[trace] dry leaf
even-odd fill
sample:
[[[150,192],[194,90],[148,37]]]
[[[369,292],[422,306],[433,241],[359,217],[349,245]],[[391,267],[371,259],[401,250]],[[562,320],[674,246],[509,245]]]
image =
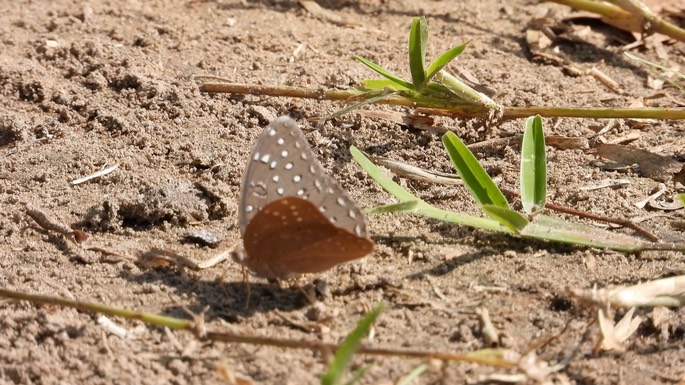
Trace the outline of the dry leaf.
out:
[[[616,351],[620,352],[625,351],[624,343],[637,329],[642,320],[640,316],[633,318],[633,315],[635,308],[631,308],[619,322],[615,326],[612,321],[606,314],[604,309],[600,309],[598,312],[598,319],[602,335],[600,349],[607,351]]]
[[[655,154],[649,151],[615,144],[603,144],[598,147],[598,155],[604,158],[617,162],[625,164],[638,164],[640,168],[640,174],[651,179],[662,182],[667,182],[673,179],[675,175],[681,171],[683,165],[671,156],[666,156]]]

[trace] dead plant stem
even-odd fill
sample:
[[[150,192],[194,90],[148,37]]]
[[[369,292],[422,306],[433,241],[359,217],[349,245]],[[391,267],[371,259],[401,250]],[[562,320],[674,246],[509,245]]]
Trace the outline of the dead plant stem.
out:
[[[531,107],[503,107],[502,120],[526,118],[538,114],[544,117],[596,118],[645,119],[685,119],[685,108],[624,108],[604,107],[598,108],[529,106]],[[281,86],[268,86],[252,84],[228,83],[203,83],[199,86],[200,92],[242,94],[261,96],[288,97],[324,100],[343,101],[360,96],[361,91],[355,90],[328,90],[316,88]],[[444,107],[422,107],[408,99],[398,96],[392,96],[376,102],[376,104],[398,105],[415,108],[416,112],[432,115],[445,116],[456,118],[489,118],[490,109],[474,106]]]
[[[49,304],[79,309],[80,310],[139,320],[159,326],[165,326],[171,329],[186,330],[195,333],[198,338],[206,340],[274,346],[283,348],[300,349],[306,349],[318,351],[334,351],[338,349],[339,345],[314,341],[242,335],[236,333],[207,331],[204,324],[204,320],[187,320],[149,313],[116,308],[100,304],[77,301],[64,298],[35,294],[23,293],[0,288],[0,297],[29,301],[33,303]],[[516,365],[495,355],[485,356],[457,354],[446,352],[361,347],[357,350],[357,354],[406,357],[422,359],[436,359],[440,360],[475,363],[503,368],[512,368]]]

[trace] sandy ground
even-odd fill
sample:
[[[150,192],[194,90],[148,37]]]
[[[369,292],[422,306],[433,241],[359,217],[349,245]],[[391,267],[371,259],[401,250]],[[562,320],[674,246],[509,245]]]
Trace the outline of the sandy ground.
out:
[[[656,252],[628,255],[515,238],[407,215],[378,215],[367,218],[376,251],[364,259],[303,280],[305,288],[316,288],[317,303],[311,305],[298,290],[251,278],[252,299],[246,308],[246,291],[240,268],[230,261],[200,272],[138,265],[134,258],[161,250],[201,261],[240,241],[237,210],[242,173],[255,140],[270,120],[285,113],[299,121],[322,164],[363,208],[392,201],[352,160],[347,149],[353,144],[369,152],[437,171],[453,171],[437,134],[350,113],[315,130],[305,118],[333,113],[341,105],[322,101],[200,93],[192,75],[215,75],[246,83],[349,88],[374,75],[351,57],[360,54],[408,77],[405,47],[411,16],[426,15],[430,30],[429,57],[463,41],[472,40],[457,64],[497,91],[495,99],[504,106],[623,106],[658,92],[646,87],[647,71],[621,54],[631,36],[595,23],[585,41],[559,41],[557,51],[578,68],[599,67],[626,92],[618,93],[589,76],[574,76],[557,65],[533,60],[523,32],[534,19],[560,20],[571,11],[556,5],[523,1],[321,1],[327,11],[356,25],[337,24],[308,13],[295,1],[85,1],[55,0],[0,3],[0,235],[0,286],[13,290],[53,295],[187,318],[182,306],[197,312],[207,306],[207,328],[243,334],[338,343],[369,308],[384,300],[389,306],[375,326],[369,345],[463,353],[486,347],[475,308],[486,307],[505,347],[526,353],[538,342],[567,330],[538,351],[538,359],[551,365],[571,358],[557,376],[576,384],[675,383],[685,378],[683,310],[637,310],[644,320],[624,352],[592,353],[598,335],[592,314],[566,296],[564,288],[629,284],[684,273],[683,254]],[[236,344],[199,342],[189,332],[171,332],[136,321],[112,318],[134,338],[117,338],[98,324],[96,314],[23,302],[0,302],[0,382],[22,384],[149,384],[228,383],[225,372],[259,383],[292,384],[315,383],[327,365],[318,352]],[[651,216],[640,224],[667,240],[683,240],[685,234],[671,225],[682,213],[635,207],[661,183],[631,170],[615,171],[600,168],[592,149],[549,149],[550,202],[624,219]],[[623,122],[603,136],[609,141],[635,131],[639,138],[629,145],[667,155],[681,154],[685,124],[671,121]],[[439,207],[478,215],[478,210],[463,188],[400,180],[401,185]],[[476,154],[503,186],[517,190],[519,146],[483,146]],[[475,365],[432,362],[421,383],[467,384],[501,370]],[[416,359],[357,357],[354,367],[374,363],[362,383],[377,384],[395,381],[421,362]],[[41,229],[24,212],[27,203],[91,236],[82,248],[64,236]],[[589,139],[606,121],[583,119],[546,119],[547,133]],[[484,136],[477,122],[437,119],[470,143]],[[488,139],[522,131],[522,119],[492,127]],[[223,241],[215,248],[190,240],[186,235],[203,230]],[[76,186],[70,182],[114,164],[119,167],[110,174]],[[683,43],[662,47],[671,63],[683,65]],[[619,187],[588,190],[582,188],[618,178],[630,182]],[[684,186],[666,180],[667,198]],[[118,257],[86,249],[95,246],[118,252]],[[657,60],[654,49],[637,49],[637,53]],[[651,99],[651,105],[672,106],[670,99]]]

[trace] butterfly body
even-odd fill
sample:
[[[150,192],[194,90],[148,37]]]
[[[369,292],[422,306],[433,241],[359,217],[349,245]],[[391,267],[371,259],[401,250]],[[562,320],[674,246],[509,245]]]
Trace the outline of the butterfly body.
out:
[[[335,181],[326,174],[296,123],[288,117],[281,117],[272,122],[261,135],[250,158],[245,174],[241,196],[239,219],[243,241],[244,252],[236,254],[236,260],[258,275],[267,278],[284,278],[296,274],[323,272],[341,263],[361,258],[372,251],[373,243],[368,237],[363,213]]]

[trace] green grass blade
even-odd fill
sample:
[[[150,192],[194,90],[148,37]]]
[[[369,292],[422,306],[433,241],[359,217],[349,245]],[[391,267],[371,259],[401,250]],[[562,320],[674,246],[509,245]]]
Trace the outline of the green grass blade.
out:
[[[426,71],[427,73],[425,81],[427,82],[431,80],[435,75],[447,65],[464,51],[469,42],[465,42],[446,51],[437,57],[428,67]]]
[[[685,80],[685,74],[682,73],[672,68],[668,67],[655,63],[626,51],[624,54],[630,58],[639,61],[668,73],[671,73]],[[685,92],[685,88],[681,85],[673,80],[669,77],[661,75],[662,79],[666,81],[670,84],[679,89],[681,92]]]
[[[411,200],[398,203],[380,206],[372,208],[366,211],[369,214],[389,213],[404,212],[415,212],[419,202],[416,200]]]
[[[443,70],[439,70],[435,75],[436,82],[440,82],[448,89],[452,92],[459,98],[472,105],[491,110],[499,110],[500,108],[496,102],[486,95],[474,89],[461,80]]]
[[[336,118],[359,108],[365,105],[372,104],[398,93],[398,91],[389,88],[383,90],[377,91],[373,91],[367,92],[367,95],[361,95],[353,97],[355,98],[364,97],[360,101],[347,106],[335,112],[326,119]]]
[[[422,89],[422,94],[428,96],[450,101],[454,99],[455,93],[448,88],[442,84],[434,82],[430,82]]]
[[[412,21],[409,40],[409,61],[413,84],[416,89],[420,89],[424,84],[426,76],[425,67],[425,57],[427,41],[427,23],[425,17],[415,17]]]
[[[659,244],[653,244],[631,236],[619,233],[615,233],[589,225],[574,223],[540,214],[519,232],[521,236],[550,241],[628,252],[634,252],[643,250],[660,249]],[[498,220],[451,212],[432,206],[401,187],[365,156],[360,150],[354,146],[350,148],[350,152],[357,163],[378,183],[388,192],[402,202],[416,201],[415,213],[422,216],[446,222],[487,230],[511,234],[517,233],[503,224]],[[508,221],[515,223],[512,219]]]
[[[402,202],[409,201],[417,201],[422,202],[419,198],[404,189],[398,184],[392,180],[389,176],[384,173],[355,146],[350,146],[350,153],[355,160],[376,182],[380,184],[382,188]]]
[[[632,59],[643,62],[644,63],[649,65],[660,69],[666,72],[670,72],[679,77],[685,79],[685,74],[682,73],[672,68],[655,63],[626,51],[624,54]]]
[[[685,194],[681,194],[683,193],[679,194],[678,193],[678,198],[683,206],[685,207]]]
[[[602,229],[595,226],[567,221],[541,214],[538,214],[521,233],[524,236],[570,244],[609,249],[626,252],[632,252],[644,249],[648,246],[647,242],[629,235]]]
[[[384,309],[385,305],[381,303],[372,310],[367,315],[362,318],[354,329],[345,339],[340,346],[326,373],[321,377],[321,385],[338,385],[342,384],[342,379],[344,374],[351,362],[354,354],[361,342],[368,332],[375,320]]]
[[[489,218],[481,217],[465,214],[446,211],[433,206],[424,202],[422,202],[416,209],[415,213],[422,216],[454,224],[467,226],[487,230],[508,233],[515,233],[507,227],[502,225],[499,221]]]
[[[480,206],[487,205],[492,205],[507,209],[510,209],[508,202],[498,187],[485,171],[471,152],[457,136],[453,132],[448,132],[442,138],[443,143],[457,171],[474,198]]]
[[[395,82],[391,81],[387,79],[368,79],[362,81],[360,88],[364,91],[378,91],[387,89],[408,90],[405,88],[401,87]]]
[[[420,364],[409,373],[398,381],[396,385],[409,385],[420,376],[425,372],[426,372],[428,368],[428,364]]]
[[[393,82],[401,88],[414,89],[413,84],[402,79],[395,75],[378,65],[360,56],[355,55],[354,58],[360,62]]]
[[[529,223],[528,219],[521,214],[513,210],[491,205],[483,205],[482,209],[489,217],[501,222],[499,223],[508,228],[513,232],[520,234]]]
[[[416,202],[416,208],[413,210],[418,214],[426,217],[457,224],[489,230],[504,232],[511,232],[508,228],[504,227],[497,221],[491,219],[464,214],[455,213],[442,210],[430,205],[403,188],[395,182],[358,149],[351,145],[350,152],[355,161],[385,190],[396,198],[401,202]]]
[[[524,211],[529,214],[539,211],[543,209],[546,201],[547,186],[546,151],[542,120],[540,115],[527,118],[523,139],[521,152],[520,179],[521,199]]]

